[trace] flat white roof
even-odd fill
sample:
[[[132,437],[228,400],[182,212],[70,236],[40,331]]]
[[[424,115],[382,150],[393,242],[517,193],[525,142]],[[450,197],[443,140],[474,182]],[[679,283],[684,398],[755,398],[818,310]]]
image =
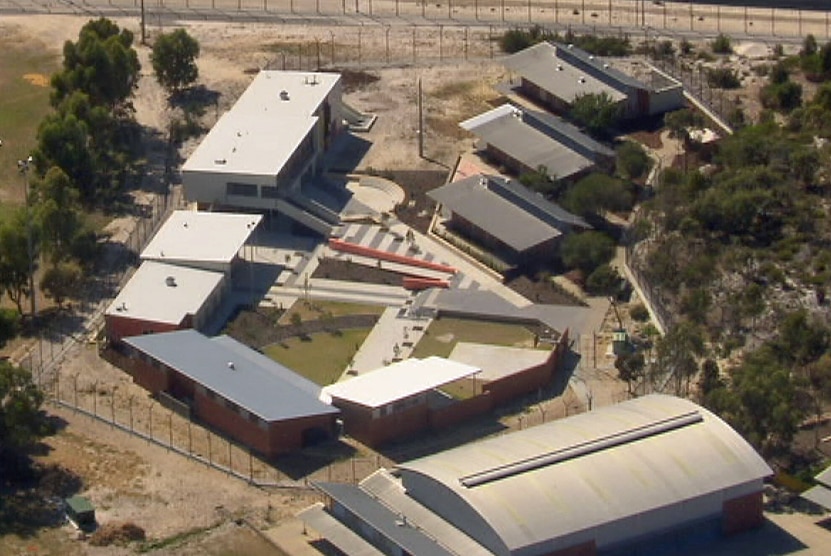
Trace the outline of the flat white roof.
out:
[[[206,172],[276,176],[319,119],[313,115],[340,80],[340,73],[261,71],[231,109],[221,117],[183,166],[183,172]]]
[[[411,358],[324,388],[321,395],[321,400],[331,403],[334,398],[341,399],[372,408],[376,408],[440,386],[479,372],[479,368],[435,356],[423,359]]]
[[[188,314],[196,314],[214,290],[220,285],[224,278],[224,273],[149,261],[144,261],[108,308],[105,314],[115,316],[162,323],[179,324]]]
[[[450,360],[479,368],[481,371],[476,378],[485,381],[497,380],[545,363],[552,354],[551,350],[546,350],[510,347],[486,344],[463,342],[458,342],[449,356]]]
[[[209,262],[229,263],[233,260],[262,219],[261,215],[202,212],[180,210],[173,212],[141,254],[142,260]]]

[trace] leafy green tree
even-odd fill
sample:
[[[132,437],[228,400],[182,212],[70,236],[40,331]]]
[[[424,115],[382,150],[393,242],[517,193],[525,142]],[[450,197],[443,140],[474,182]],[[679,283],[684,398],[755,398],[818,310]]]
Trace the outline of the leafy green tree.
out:
[[[650,169],[652,165],[652,161],[643,147],[638,143],[631,141],[625,141],[617,148],[616,165],[617,173],[627,179],[636,179],[645,175]]]
[[[71,254],[72,244],[82,226],[82,216],[78,199],[78,193],[68,176],[57,166],[49,170],[44,178],[35,182],[33,189],[36,198],[35,217],[39,225],[41,232],[43,250],[50,255],[54,263],[67,257]]]
[[[29,257],[28,216],[25,208],[21,208],[8,220],[0,224],[0,283],[9,297],[15,304],[19,314],[23,314],[23,298],[33,294],[29,290],[29,278],[30,262]],[[32,267],[36,269],[39,258],[39,237],[38,230],[32,225]]]
[[[83,274],[80,265],[73,261],[60,261],[55,264],[46,270],[41,280],[40,287],[44,294],[53,299],[60,309],[65,300],[73,297],[77,294],[82,281]]]
[[[52,103],[56,107],[75,91],[80,91],[89,96],[92,104],[106,106],[113,110],[123,111],[129,109],[128,101],[138,82],[140,65],[136,51],[132,48],[133,35],[129,30],[121,29],[112,21],[104,18],[87,22],[81,30],[77,42],[67,41],[64,46],[64,57],[63,70],[55,74],[52,79],[53,92]]]
[[[608,236],[598,231],[588,231],[577,234],[577,233],[567,236],[562,245],[561,254],[562,260],[567,267],[580,269],[588,274],[595,270],[598,266],[608,262],[614,254],[615,242]]]
[[[4,360],[0,360],[0,457],[6,456],[8,451],[13,452],[24,448],[39,438],[49,433],[49,428],[45,416],[41,410],[41,405],[43,401],[43,394],[32,382],[30,373]]]
[[[39,171],[44,173],[53,167],[58,167],[68,176],[72,179],[74,185],[84,198],[91,198],[94,193],[95,172],[94,155],[89,149],[90,141],[87,124],[70,114],[55,113],[47,116],[41,121],[38,130],[38,145],[33,154],[34,159]]]
[[[572,119],[594,136],[603,138],[611,136],[614,130],[618,125],[623,115],[621,105],[614,101],[605,91],[599,94],[590,93],[579,95],[573,102],[569,114]]]
[[[562,186],[555,176],[550,175],[546,166],[540,165],[535,172],[527,172],[520,175],[519,180],[525,187],[549,197],[557,198],[561,192]]]
[[[184,88],[191,86],[198,79],[198,68],[196,64],[196,59],[199,55],[200,50],[199,43],[183,29],[178,29],[172,32],[159,35],[154,44],[151,56],[152,65],[158,82],[171,93],[177,92]]]
[[[586,290],[593,295],[602,296],[617,296],[621,289],[623,279],[617,270],[607,264],[602,264],[591,272],[586,280]]]
[[[584,177],[568,190],[563,200],[564,206],[574,213],[585,217],[601,215],[604,211],[625,211],[632,208],[633,197],[621,180],[603,174],[595,173]]]
[[[813,34],[808,34],[805,38],[803,42],[803,46],[799,54],[801,56],[812,56],[816,54],[818,49],[818,44],[816,38]]]
[[[654,367],[659,379],[666,377],[673,379],[676,394],[688,393],[690,381],[698,369],[697,358],[705,354],[705,345],[703,333],[700,327],[689,322],[682,322],[669,330],[667,334],[658,340],[656,344],[656,361]]]
[[[710,87],[725,89],[737,89],[742,85],[738,74],[732,68],[724,67],[720,67],[707,70],[707,80]]]
[[[723,379],[721,377],[719,368],[717,362],[711,358],[706,358],[702,364],[700,379],[698,384],[699,388],[699,398],[706,406],[708,398],[712,392],[725,386]]]
[[[619,378],[627,383],[627,389],[630,396],[633,394],[633,385],[645,377],[645,371],[646,367],[643,352],[636,351],[631,353],[619,355],[615,361],[615,368],[617,369]]]
[[[700,113],[689,109],[681,109],[664,114],[664,123],[670,132],[670,135],[675,138],[687,140],[689,137],[688,129],[692,128],[700,128],[704,126],[704,118]]]

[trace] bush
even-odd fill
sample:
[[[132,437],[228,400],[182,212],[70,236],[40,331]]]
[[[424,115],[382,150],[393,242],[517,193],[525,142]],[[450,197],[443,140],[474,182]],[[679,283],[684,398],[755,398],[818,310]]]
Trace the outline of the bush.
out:
[[[682,39],[679,45],[679,48],[682,55],[688,55],[692,52],[693,46],[690,41],[686,39]]]
[[[586,288],[589,293],[600,296],[616,296],[620,290],[622,283],[622,278],[616,269],[607,264],[600,264],[588,277],[586,281]]]
[[[98,528],[90,537],[89,544],[93,546],[109,546],[114,544],[119,546],[123,546],[135,541],[142,541],[146,539],[145,531],[137,525],[131,522],[123,523],[111,523],[105,524]]]
[[[733,51],[731,44],[730,38],[723,34],[719,34],[714,40],[711,44],[712,51],[716,54],[731,54]]]
[[[632,319],[638,322],[647,322],[650,317],[649,313],[646,307],[642,304],[637,304],[630,309],[630,315]]]
[[[514,29],[506,31],[499,40],[499,44],[502,51],[509,54],[518,52],[545,40],[556,38],[556,36],[538,25],[536,25],[529,30],[519,29]]]
[[[591,274],[595,269],[611,260],[615,250],[615,242],[608,236],[598,231],[590,231],[569,235],[563,242],[561,255],[564,265],[571,269],[576,268]]]
[[[17,311],[10,309],[0,308],[0,347],[4,346],[8,340],[14,338],[19,331],[20,325],[20,316]]]
[[[735,70],[728,68],[716,68],[708,70],[707,75],[708,83],[711,87],[725,89],[736,89],[740,87],[741,83],[738,75]]]
[[[772,83],[764,87],[760,92],[760,98],[762,105],[766,108],[789,112],[801,106],[802,102],[802,85],[788,80],[781,83]]]
[[[631,141],[626,141],[617,149],[616,166],[618,174],[627,179],[636,179],[641,177],[648,172],[651,167],[652,161],[642,146],[638,143]]]

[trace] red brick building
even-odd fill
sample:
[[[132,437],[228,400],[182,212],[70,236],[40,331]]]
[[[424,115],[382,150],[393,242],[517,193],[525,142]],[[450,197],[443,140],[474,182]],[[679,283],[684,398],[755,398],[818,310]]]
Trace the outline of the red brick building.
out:
[[[439,387],[473,375],[478,372],[477,368],[435,356],[423,359],[411,358],[328,386],[323,389],[324,399],[330,399],[332,404],[341,411],[345,433],[371,446],[376,446],[392,440],[401,439],[431,428],[431,415],[443,405],[452,402],[447,395],[435,391]]]
[[[263,355],[226,336],[209,338],[193,330],[172,332],[126,338],[122,341],[130,357],[124,369],[137,383],[155,395],[164,392],[189,407],[192,416],[266,457],[272,457],[301,448],[333,436],[336,432],[337,409],[319,400],[320,387]]]

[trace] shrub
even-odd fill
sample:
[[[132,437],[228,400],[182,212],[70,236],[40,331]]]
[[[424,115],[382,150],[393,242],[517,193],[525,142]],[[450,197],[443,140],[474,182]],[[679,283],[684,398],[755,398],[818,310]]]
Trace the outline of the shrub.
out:
[[[0,347],[4,346],[7,341],[17,335],[20,325],[20,316],[18,312],[12,309],[0,308]]]
[[[600,264],[588,277],[586,281],[586,288],[591,294],[601,296],[616,296],[621,288],[622,278],[616,269],[607,264]]]
[[[648,311],[644,304],[638,304],[630,309],[630,315],[632,319],[638,322],[645,322],[649,320],[650,316]]]
[[[577,268],[587,273],[591,273],[598,267],[610,261],[615,252],[615,242],[608,236],[598,231],[589,231],[577,234],[570,234],[563,242],[561,255],[565,266],[571,269]]]
[[[102,546],[117,545],[122,546],[134,541],[141,541],[145,540],[145,530],[132,522],[126,522],[124,523],[112,523],[104,524],[93,533],[90,537],[89,543],[93,546]]]
[[[733,52],[730,39],[729,37],[723,34],[719,34],[714,40],[711,44],[712,51],[716,54],[729,54]]]
[[[502,51],[509,54],[517,52],[534,45],[545,40],[556,38],[552,33],[537,25],[528,30],[520,29],[512,29],[505,32],[499,40],[499,44]]]
[[[641,145],[632,141],[626,141],[617,149],[616,166],[618,174],[625,178],[634,179],[641,177],[648,172],[651,166],[651,159]]]
[[[682,39],[679,45],[679,48],[682,55],[688,55],[692,52],[693,46],[690,41],[686,39]]]
[[[741,83],[738,75],[735,70],[728,68],[717,68],[713,69],[708,69],[707,76],[708,83],[711,87],[725,89],[736,89],[740,87]]]

